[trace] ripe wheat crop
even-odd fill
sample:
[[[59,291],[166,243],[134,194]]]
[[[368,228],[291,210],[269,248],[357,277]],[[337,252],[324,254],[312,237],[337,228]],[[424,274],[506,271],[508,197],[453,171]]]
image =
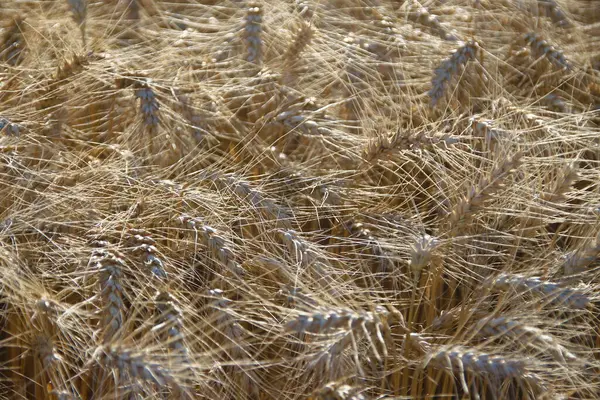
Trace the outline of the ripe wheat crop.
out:
[[[599,0],[1,0],[0,7],[0,399],[85,399],[332,400],[439,399],[600,399],[600,4]]]

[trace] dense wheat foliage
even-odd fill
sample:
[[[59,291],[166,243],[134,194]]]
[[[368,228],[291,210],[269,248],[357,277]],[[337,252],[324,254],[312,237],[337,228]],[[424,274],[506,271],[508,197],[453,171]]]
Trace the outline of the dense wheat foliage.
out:
[[[1,0],[0,17],[0,399],[310,399],[314,400],[405,399],[595,399],[600,397],[600,4],[599,0],[421,0],[37,0]]]

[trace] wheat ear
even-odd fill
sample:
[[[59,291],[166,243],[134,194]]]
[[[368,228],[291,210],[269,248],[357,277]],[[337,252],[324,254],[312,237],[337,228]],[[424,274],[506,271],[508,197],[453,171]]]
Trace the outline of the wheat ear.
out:
[[[488,383],[493,384],[497,389],[503,381],[513,378],[529,383],[535,388],[539,388],[539,378],[535,375],[528,372],[526,361],[512,359],[500,356],[494,356],[458,346],[452,346],[439,349],[427,355],[425,361],[425,366],[432,366],[440,369],[447,370],[453,373],[457,373],[463,389],[469,395],[469,390],[465,375],[467,372],[477,376],[483,377]]]
[[[167,278],[167,274],[162,259],[159,257],[157,248],[155,246],[156,243],[149,233],[143,230],[133,229],[129,229],[129,242],[131,246],[130,251],[134,254],[139,255],[144,265],[156,279],[162,280]]]
[[[450,215],[450,223],[453,225],[465,218],[476,212],[483,204],[487,200],[497,191],[502,188],[504,179],[509,175],[515,171],[520,164],[522,153],[518,152],[511,157],[506,159],[501,163],[495,166],[489,177],[485,177],[480,180],[477,185],[472,186],[467,193],[456,205],[453,209]]]
[[[415,1],[414,3],[417,9],[416,11],[408,13],[408,17],[415,22],[419,23],[431,29],[434,34],[438,35],[441,39],[449,41],[457,41],[458,39],[455,35],[448,33],[437,17],[437,16],[430,14],[427,8],[423,7]]]
[[[249,1],[247,4],[247,10],[244,22],[244,32],[243,34],[246,47],[246,61],[253,63],[260,66],[262,63],[263,52],[262,33],[262,22],[263,12],[262,5],[256,1]]]
[[[163,291],[159,291],[154,298],[154,302],[158,316],[158,323],[154,326],[153,330],[158,331],[165,330],[165,334],[169,348],[174,352],[181,356],[181,362],[185,363],[188,362],[188,357],[189,351],[184,342],[183,323],[183,317],[181,309],[177,306],[177,301],[169,292]]]
[[[143,118],[143,122],[151,133],[156,133],[160,121],[158,113],[160,107],[154,90],[152,89],[150,80],[142,83],[138,82],[134,84],[134,94],[136,98],[140,99],[140,111]]]
[[[376,272],[380,273],[387,272],[391,272],[393,269],[393,263],[389,256],[380,243],[371,233],[369,229],[366,229],[362,223],[351,223],[349,229],[351,234],[362,240],[370,249],[373,255],[377,260],[378,267]]]
[[[573,183],[579,179],[579,175],[576,168],[575,164],[569,164],[563,168],[549,192],[542,194],[541,198],[546,201],[551,202],[559,202],[565,200],[565,194],[570,190],[573,185]]]
[[[123,300],[124,296],[121,282],[122,272],[125,266],[123,259],[105,249],[95,249],[90,260],[93,268],[100,272],[99,281],[103,306],[101,324],[103,331],[103,339],[104,343],[110,342],[113,338],[115,334],[121,330],[123,325],[124,307]]]
[[[450,82],[454,77],[458,76],[460,71],[465,68],[466,64],[470,61],[476,59],[479,46],[477,42],[473,41],[469,41],[455,50],[450,57],[444,60],[434,71],[434,75],[431,82],[432,88],[427,92],[431,102],[431,106],[435,107],[442,98],[446,95],[446,91]]]
[[[555,0],[538,0],[538,4],[545,14],[556,24],[561,27],[565,28],[572,27],[573,23],[569,19],[566,14],[562,9],[556,2]]]
[[[303,21],[302,21],[299,28],[295,34],[295,38],[289,46],[284,56],[284,64],[290,65],[300,58],[301,55],[304,50],[310,43],[312,39],[313,33],[313,29],[311,25]]]
[[[385,135],[381,135],[367,144],[362,152],[362,156],[363,162],[371,163],[376,161],[384,156],[396,151],[408,150],[415,151],[421,149],[425,150],[444,149],[459,142],[458,138],[449,134],[426,135],[424,131],[406,133],[399,130],[391,136]]]
[[[497,277],[486,284],[495,291],[514,291],[518,293],[531,293],[535,295],[541,296],[554,304],[576,310],[582,310],[587,308],[592,305],[590,298],[579,290],[560,286],[556,283],[542,280],[536,277],[528,277],[523,275],[502,273]]]
[[[249,201],[252,204],[253,208],[269,218],[275,220],[280,227],[288,229],[291,228],[291,223],[292,219],[287,210],[275,203],[275,201],[269,198],[258,190],[254,188],[247,182],[232,175],[228,175],[224,177],[213,179],[214,182],[221,187],[227,188],[233,191],[238,196]]]
[[[353,387],[348,385],[335,382],[330,382],[321,388],[317,390],[310,396],[309,400],[367,400],[367,397],[361,393],[362,389]]]
[[[7,119],[2,117],[0,117],[0,133],[4,133],[8,136],[19,136],[22,131],[24,131],[24,127],[16,123],[11,122]]]
[[[9,27],[4,34],[0,42],[0,59],[9,65],[14,67],[19,65],[23,59],[23,52],[26,43],[23,36],[24,22],[23,18],[19,17],[13,18]]]
[[[86,47],[86,31],[87,9],[87,0],[67,0],[71,10],[74,21],[78,24],[81,32],[83,46]]]
[[[525,42],[530,46],[533,56],[537,58],[544,57],[554,66],[559,69],[571,70],[572,66],[569,60],[567,60],[563,53],[551,45],[541,36],[536,33],[527,33],[524,37]]]
[[[593,240],[589,241],[581,248],[567,253],[564,258],[563,270],[566,275],[574,275],[582,272],[592,263],[596,260],[600,251],[600,235],[597,235]]]
[[[427,234],[424,234],[416,239],[412,244],[410,253],[411,257],[409,264],[415,282],[418,282],[422,271],[429,263],[433,255],[434,250],[439,246],[439,240]]]
[[[232,312],[231,306],[233,302],[225,296],[223,291],[219,289],[210,289],[207,296],[212,300],[210,306],[212,310],[216,315],[216,326],[220,333],[228,342],[229,346],[221,346],[225,350],[227,358],[236,363],[248,356],[248,344],[245,339],[246,331],[236,318]],[[259,391],[258,384],[261,381],[255,371],[244,368],[240,365],[235,368],[237,377],[244,392],[257,396]]]
[[[237,261],[231,245],[223,235],[217,230],[208,225],[203,223],[202,219],[189,216],[184,214],[179,217],[179,220],[185,227],[194,231],[196,236],[196,240],[200,240],[203,245],[207,247],[212,256],[224,267],[231,272],[237,275],[243,275],[247,272]]]
[[[177,389],[181,389],[181,385],[172,372],[165,368],[161,363],[148,360],[147,354],[143,352],[137,352],[131,349],[121,346],[109,345],[105,345],[97,348],[94,354],[94,359],[102,366],[116,369],[123,373],[127,373],[133,378],[152,383],[160,387],[169,385]]]
[[[305,333],[325,333],[330,330],[334,330],[345,329],[351,332],[361,332],[369,342],[377,360],[382,361],[379,353],[371,338],[372,335],[376,337],[384,352],[384,357],[387,357],[387,348],[383,336],[384,323],[383,323],[380,315],[372,312],[356,312],[345,309],[340,310],[309,313],[304,313],[299,315],[284,325],[284,331],[288,332]],[[385,317],[388,313],[382,310],[382,315]]]
[[[548,351],[557,362],[564,364],[577,361],[577,357],[569,351],[556,340],[556,338],[538,328],[533,327],[516,320],[512,320],[506,317],[498,317],[496,318],[489,318],[482,320],[479,324],[479,328],[478,335],[486,337],[488,336],[495,337],[506,337],[515,342],[520,343],[524,341],[526,345],[537,348],[544,353]]]

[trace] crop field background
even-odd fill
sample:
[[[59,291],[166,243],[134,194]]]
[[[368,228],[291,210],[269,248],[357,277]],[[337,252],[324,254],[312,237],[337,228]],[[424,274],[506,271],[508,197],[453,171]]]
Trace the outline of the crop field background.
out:
[[[600,391],[600,1],[578,0],[396,0],[1,0],[0,5],[0,399],[239,399],[243,400],[510,399],[599,399]]]

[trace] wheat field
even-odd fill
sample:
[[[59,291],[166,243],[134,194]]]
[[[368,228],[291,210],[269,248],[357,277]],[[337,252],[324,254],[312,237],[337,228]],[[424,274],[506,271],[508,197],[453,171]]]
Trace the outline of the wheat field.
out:
[[[191,0],[1,0],[0,17],[0,399],[239,399],[243,400],[510,399],[600,399],[600,2],[596,0]]]

